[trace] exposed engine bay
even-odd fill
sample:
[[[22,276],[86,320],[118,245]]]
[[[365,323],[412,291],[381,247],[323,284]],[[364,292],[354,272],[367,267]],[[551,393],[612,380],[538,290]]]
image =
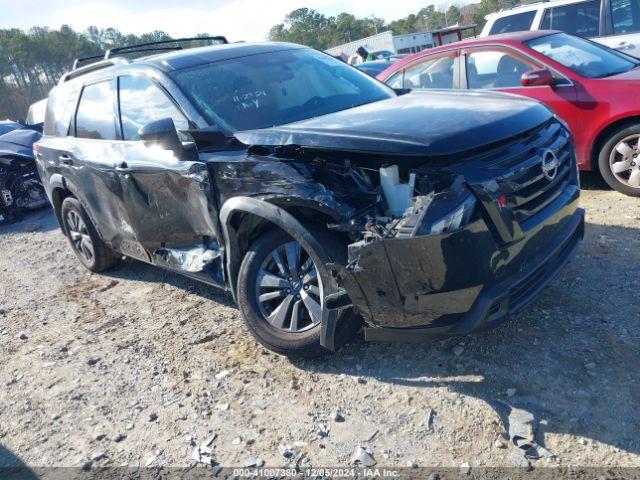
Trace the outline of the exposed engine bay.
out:
[[[23,212],[40,208],[47,204],[47,197],[39,176],[33,156],[32,149],[32,144],[40,138],[40,134],[34,130],[22,129],[10,132],[0,137],[0,221],[11,221],[17,219]]]

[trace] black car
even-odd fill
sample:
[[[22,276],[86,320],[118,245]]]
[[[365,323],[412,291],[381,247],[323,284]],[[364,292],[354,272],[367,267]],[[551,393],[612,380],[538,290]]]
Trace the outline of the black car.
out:
[[[371,61],[365,62],[355,65],[355,67],[370,76],[374,78],[395,63],[393,61],[385,60],[375,60]]]
[[[5,121],[0,121],[0,135],[3,135],[9,132],[25,128],[25,126],[18,122],[16,122],[8,120],[3,120]]]
[[[39,140],[41,136],[39,132],[22,126],[0,136],[0,222],[17,220],[23,212],[39,208],[47,204],[47,198],[38,174],[33,152],[33,144]]]
[[[438,92],[399,94],[344,63],[312,49],[287,43],[240,43],[181,50],[129,61],[108,52],[103,60],[67,73],[49,96],[43,139],[36,145],[39,170],[62,229],[81,263],[94,273],[115,266],[123,255],[138,259],[231,291],[251,332],[266,347],[284,354],[311,355],[340,346],[364,321],[367,340],[418,340],[440,335],[463,334],[491,327],[531,301],[568,261],[583,235],[584,213],[578,208],[579,186],[572,139],[567,129],[547,108],[531,100],[494,93]]]

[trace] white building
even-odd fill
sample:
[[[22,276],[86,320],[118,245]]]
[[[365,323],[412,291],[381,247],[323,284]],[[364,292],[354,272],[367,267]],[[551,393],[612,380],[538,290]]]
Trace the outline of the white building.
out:
[[[363,47],[369,52],[384,51],[388,51],[395,53],[394,39],[392,31],[389,30],[384,32],[347,43],[326,50],[327,53],[334,56],[341,56],[346,60],[355,55],[358,48]]]
[[[341,56],[345,61],[356,55],[358,48],[363,47],[370,53],[382,51],[386,51],[396,54],[409,54],[418,52],[428,48],[457,41],[462,38],[462,31],[470,29],[475,29],[475,25],[461,26],[456,25],[448,28],[426,32],[420,32],[394,36],[391,30],[330,48],[326,52],[334,56]]]
[[[435,46],[434,38],[431,32],[420,32],[416,33],[393,36],[394,49],[394,53],[401,54],[405,54],[416,53],[422,50]]]

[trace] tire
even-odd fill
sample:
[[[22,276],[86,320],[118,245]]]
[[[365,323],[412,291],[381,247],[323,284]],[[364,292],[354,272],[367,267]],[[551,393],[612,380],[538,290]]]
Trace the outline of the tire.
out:
[[[598,167],[603,178],[611,188],[619,192],[629,196],[640,197],[640,148],[638,148],[638,142],[640,142],[640,125],[633,125],[615,131],[601,149],[598,159]],[[617,169],[614,164],[618,166]]]
[[[64,235],[66,235],[73,251],[84,267],[93,272],[99,272],[104,271],[113,267],[119,263],[121,259],[121,255],[113,251],[102,241],[85,210],[80,203],[75,197],[66,197],[61,206],[61,215]]]
[[[296,244],[300,249],[300,263],[310,260],[317,273],[317,278],[332,278],[323,263],[317,266],[308,253],[287,234],[278,228],[274,228],[260,237],[248,250],[239,269],[237,290],[238,294],[238,303],[246,324],[253,336],[266,348],[277,353],[293,357],[315,357],[329,352],[320,345],[321,322],[313,323],[318,317],[312,315],[306,305],[308,300],[319,300],[320,296],[333,292],[335,287],[320,281],[316,282],[319,292],[313,288],[313,280],[305,284],[310,275],[304,275],[300,286],[293,276],[293,283],[289,282],[292,291],[292,295],[287,295],[285,287],[262,287],[258,285],[259,279],[265,277],[265,273],[274,272],[284,284],[288,280],[290,271],[287,253],[287,245]],[[353,315],[353,309],[349,307],[337,310],[339,330],[335,333],[343,344],[359,329],[360,324]],[[328,232],[312,232],[335,261],[341,259],[331,251],[344,244],[339,237],[332,235]],[[282,295],[262,303],[257,296],[285,290]],[[281,326],[276,311],[279,305],[286,310],[289,317]],[[280,251],[282,271],[271,254],[275,251]],[[293,317],[296,302],[298,305],[298,319],[294,332]],[[285,304],[289,296],[293,297],[289,305]],[[299,296],[296,301],[295,292],[299,292]],[[304,271],[305,264],[299,270]],[[305,289],[310,287],[305,296]],[[272,321],[267,320],[271,315]]]

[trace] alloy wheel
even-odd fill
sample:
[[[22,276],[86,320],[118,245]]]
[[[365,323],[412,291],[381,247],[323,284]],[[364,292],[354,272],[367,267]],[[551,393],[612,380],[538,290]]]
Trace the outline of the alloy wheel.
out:
[[[69,236],[71,240],[73,247],[80,256],[90,264],[93,260],[95,255],[94,248],[85,223],[79,214],[75,210],[71,210],[66,213],[66,224]]]
[[[315,264],[312,259],[299,243],[292,241],[279,246],[267,255],[260,267],[256,281],[256,290],[257,302],[261,312],[266,321],[276,328],[284,332],[295,333],[307,331],[321,322],[322,312],[323,287]]]
[[[627,186],[640,189],[640,135],[636,134],[624,138],[615,146],[610,155],[609,162],[611,171],[617,180]]]

